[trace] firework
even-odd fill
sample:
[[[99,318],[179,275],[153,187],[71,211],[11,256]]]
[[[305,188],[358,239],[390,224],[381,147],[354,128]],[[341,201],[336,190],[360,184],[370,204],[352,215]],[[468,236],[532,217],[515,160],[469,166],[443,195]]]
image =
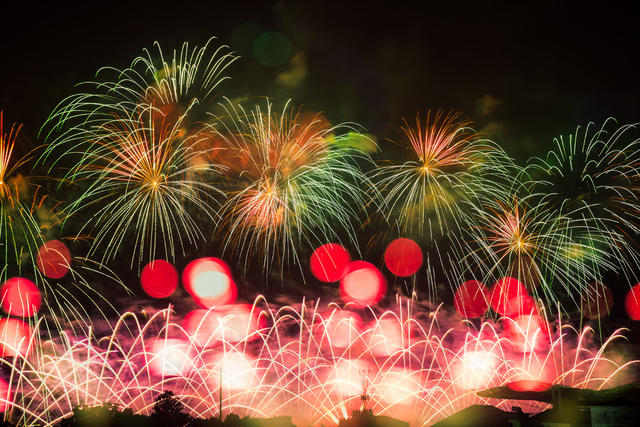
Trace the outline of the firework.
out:
[[[512,200],[486,199],[474,207],[472,212],[477,219],[477,225],[466,229],[463,250],[459,256],[471,275],[487,283],[492,283],[506,277],[510,277],[525,285],[527,289],[553,306],[559,302],[572,302],[574,306],[580,306],[580,295],[587,285],[598,278],[600,268],[606,268],[608,264],[605,255],[566,234],[557,220],[542,208],[532,206],[514,196]],[[563,296],[562,301],[558,297]]]
[[[504,173],[506,166],[500,162],[506,158],[503,152],[494,144],[486,140],[482,140],[469,126],[471,122],[458,120],[459,114],[450,112],[446,114],[440,111],[434,114],[428,111],[424,126],[418,115],[415,128],[410,127],[406,122],[403,128],[409,143],[413,159],[398,165],[384,166],[375,171],[373,175],[375,181],[380,185],[391,216],[395,218],[402,233],[414,233],[431,237],[436,233],[442,233],[464,218],[464,202],[475,198],[477,193],[498,187],[490,180]]]
[[[125,242],[135,251],[131,259],[131,267],[138,259],[138,266],[144,260],[152,260],[158,257],[173,258],[177,252],[184,252],[186,246],[197,245],[204,237],[199,221],[209,226],[215,223],[214,195],[220,191],[207,181],[219,171],[214,165],[200,163],[196,160],[204,155],[202,150],[194,148],[202,137],[198,135],[183,136],[180,130],[181,122],[166,121],[163,113],[150,105],[131,112],[123,110],[111,120],[104,123],[88,150],[81,153],[81,160],[71,168],[67,177],[70,181],[84,186],[81,195],[68,207],[69,215],[77,215],[93,210],[78,233],[91,232],[93,239],[90,254],[100,253],[103,261],[114,258]]]
[[[626,125],[616,128],[614,119],[608,119],[599,128],[591,122],[584,129],[578,127],[573,135],[555,139],[555,149],[549,152],[545,159],[535,158],[526,170],[525,183],[531,193],[528,197],[532,203],[540,206],[568,237],[578,242],[589,252],[599,252],[608,262],[600,267],[623,273],[632,281],[640,259],[636,237],[639,231],[638,214],[640,210],[640,140],[635,125]],[[583,256],[581,251],[576,257]]]
[[[469,214],[481,195],[490,194],[499,196],[509,192],[512,184],[507,177],[512,175],[515,167],[500,148],[490,141],[483,139],[469,127],[470,122],[459,120],[459,114],[451,112],[446,114],[440,111],[433,114],[429,110],[424,125],[418,115],[414,129],[406,121],[403,129],[407,137],[412,159],[400,164],[381,166],[372,173],[372,179],[377,185],[383,198],[382,211],[397,234],[416,237],[418,241],[424,244],[428,286],[430,291],[435,289],[436,282],[443,277],[436,277],[436,271],[445,276],[448,282],[459,283],[463,276],[457,260],[453,260],[452,249],[461,245],[460,238],[463,230],[475,224],[475,217]]]
[[[44,242],[36,212],[41,206],[37,191],[33,201],[29,200],[30,187],[28,178],[16,171],[29,159],[26,158],[15,160],[13,154],[15,143],[21,127],[14,124],[7,133],[4,128],[3,114],[0,110],[0,207],[2,211],[0,217],[0,234],[2,241],[3,268],[1,278],[6,279],[8,274],[17,274],[24,258],[27,258],[35,270],[38,249]],[[10,265],[14,268],[9,272]]]
[[[143,55],[134,59],[130,67],[123,69],[108,67],[100,69],[97,74],[102,80],[83,83],[84,92],[71,95],[60,103],[49,116],[41,131],[48,143],[43,159],[50,159],[54,165],[60,160],[54,153],[67,153],[73,146],[77,153],[79,147],[95,139],[104,128],[104,122],[112,119],[114,113],[119,114],[124,110],[130,112],[151,106],[160,109],[168,120],[174,123],[180,122],[183,132],[190,132],[192,126],[199,127],[193,122],[203,118],[219,84],[227,78],[224,73],[229,65],[237,59],[224,44],[215,48],[215,38],[211,38],[203,47],[191,47],[185,41],[179,52],[174,50],[172,56],[166,58],[159,44],[155,44],[156,51],[145,49]]]
[[[19,171],[30,159],[29,155],[17,160],[13,158],[15,145],[20,126],[12,126],[8,133],[4,132],[3,115],[0,111],[0,235],[2,242],[0,254],[3,267],[0,276],[0,296],[2,308],[5,312],[23,319],[33,325],[40,318],[47,318],[41,322],[43,333],[55,336],[63,323],[70,325],[87,322],[92,307],[105,316],[113,307],[94,287],[90,286],[85,276],[91,275],[125,287],[108,268],[99,265],[90,259],[72,256],[64,243],[51,238],[57,237],[64,214],[57,209],[58,204],[51,200],[40,185],[34,184],[32,177],[22,175]]]
[[[230,184],[227,193],[229,197],[221,210],[223,218],[221,225],[225,248],[237,254],[247,264],[256,254],[262,261],[263,268],[266,273],[274,263],[282,267],[289,262],[301,266],[299,249],[312,248],[345,235],[352,244],[356,243],[354,231],[358,225],[358,214],[368,203],[365,193],[370,183],[357,162],[367,162],[367,155],[343,143],[350,137],[348,133],[342,136],[334,134],[342,127],[332,127],[318,115],[308,117],[290,107],[288,103],[280,114],[272,110],[272,104],[267,101],[265,110],[259,106],[248,112],[239,106],[229,105],[227,115],[233,121],[219,135],[231,156],[227,176]]]
[[[476,390],[522,380],[600,389],[619,384],[632,362],[622,363],[605,356],[608,346],[622,337],[617,330],[600,348],[588,344],[592,330],[577,331],[566,325],[557,324],[557,335],[553,335],[543,319],[527,320],[506,318],[497,323],[485,322],[477,330],[457,321],[450,329],[444,312],[423,312],[416,303],[399,300],[396,309],[381,312],[366,308],[358,314],[338,306],[303,303],[298,306],[272,307],[260,297],[248,310],[251,314],[239,325],[227,316],[203,316],[193,336],[185,331],[170,311],[162,309],[142,324],[133,313],[125,313],[103,337],[88,336],[84,339],[73,340],[63,334],[57,341],[38,342],[36,333],[20,356],[0,358],[9,374],[7,383],[11,392],[5,416],[21,424],[52,425],[69,415],[75,406],[110,403],[121,409],[129,408],[137,413],[150,413],[157,395],[172,390],[189,413],[202,418],[217,416],[220,410],[254,416],[291,415],[296,424],[334,424],[362,405],[361,394],[367,393],[369,407],[373,412],[407,420],[413,425],[430,424],[470,405],[488,401],[474,394]],[[214,327],[204,347],[197,338],[210,327]],[[543,404],[529,403],[524,410],[539,411],[545,408]],[[510,401],[493,402],[506,409]],[[217,322],[214,326],[204,324],[208,319]]]

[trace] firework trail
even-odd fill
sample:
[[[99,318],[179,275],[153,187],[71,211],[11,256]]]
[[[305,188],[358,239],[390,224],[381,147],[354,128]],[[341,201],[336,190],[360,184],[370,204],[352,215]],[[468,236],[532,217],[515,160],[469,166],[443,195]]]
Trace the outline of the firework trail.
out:
[[[161,310],[143,322],[133,313],[124,313],[112,328],[90,331],[86,339],[74,339],[63,333],[57,341],[39,341],[34,332],[20,356],[9,357],[7,339],[0,341],[5,352],[0,360],[9,374],[6,384],[11,391],[5,418],[27,424],[54,425],[79,405],[99,405],[106,402],[141,413],[149,413],[158,394],[171,389],[192,415],[204,418],[218,416],[221,390],[223,411],[256,416],[292,415],[295,424],[335,424],[360,406],[363,391],[369,396],[369,407],[376,413],[408,420],[413,425],[427,425],[473,404],[490,402],[475,395],[475,390],[528,379],[533,384],[558,384],[598,389],[620,384],[633,362],[621,363],[607,348],[623,337],[618,330],[600,348],[590,343],[592,330],[578,331],[566,325],[556,324],[556,333],[541,317],[505,318],[496,323],[484,322],[477,329],[456,319],[450,328],[446,313],[423,311],[415,302],[398,300],[396,309],[384,311],[303,302],[298,306],[273,307],[259,297],[252,306],[221,307],[207,312],[196,323],[181,322],[169,310]],[[538,412],[546,406],[532,403],[523,409]],[[490,400],[496,405],[507,408],[510,402]]]
[[[222,219],[220,231],[224,236],[224,248],[238,255],[247,266],[254,256],[261,260],[266,275],[274,264],[282,270],[289,262],[300,267],[301,261],[299,251],[315,247],[328,241],[339,240],[342,235],[357,248],[355,232],[359,225],[359,214],[368,204],[366,192],[371,183],[358,165],[369,160],[366,154],[348,145],[347,141],[354,133],[336,134],[340,130],[350,130],[344,126],[332,127],[319,115],[308,116],[294,109],[287,103],[281,113],[274,111],[268,100],[265,108],[258,106],[249,111],[229,103],[227,107],[227,117],[231,119],[231,124],[225,126],[217,136],[231,157],[222,165],[230,164],[226,174],[229,184],[226,192],[229,196],[221,210]]]

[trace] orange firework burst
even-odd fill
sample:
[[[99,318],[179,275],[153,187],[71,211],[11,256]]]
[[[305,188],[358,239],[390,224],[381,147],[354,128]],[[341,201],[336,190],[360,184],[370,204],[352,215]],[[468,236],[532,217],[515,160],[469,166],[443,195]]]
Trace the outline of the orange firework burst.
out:
[[[100,134],[83,154],[81,161],[75,165],[70,174],[72,181],[89,183],[83,194],[70,205],[69,212],[73,214],[90,207],[98,208],[96,214],[82,227],[96,233],[91,252],[102,251],[104,260],[113,257],[119,251],[126,236],[135,236],[134,250],[138,253],[139,261],[143,258],[154,259],[159,251],[166,257],[174,258],[176,249],[183,249],[185,244],[195,245],[204,236],[190,209],[202,213],[212,224],[214,220],[213,209],[210,204],[217,189],[203,180],[203,174],[218,171],[213,165],[196,163],[194,159],[203,155],[201,151],[195,148],[199,135],[182,136],[179,123],[164,122],[164,114],[152,107],[141,108],[132,113],[124,110],[103,125]]]
[[[599,269],[610,267],[601,253],[592,250],[582,243],[563,232],[561,223],[542,208],[530,206],[524,201],[514,197],[509,201],[490,199],[483,200],[471,210],[477,218],[477,225],[464,231],[468,238],[464,244],[461,256],[469,270],[486,281],[495,281],[507,276],[516,278],[537,294],[544,297],[550,302],[557,302],[560,294],[573,296],[572,288],[578,289],[599,277]],[[582,253],[581,258],[574,255],[578,252]],[[579,304],[579,299],[574,299],[574,303]]]
[[[454,224],[460,222],[464,216],[464,204],[475,199],[477,193],[491,189],[498,191],[505,191],[496,185],[491,185],[490,179],[506,174],[508,162],[502,151],[489,141],[483,140],[469,126],[471,122],[458,120],[459,114],[451,112],[445,114],[440,111],[434,114],[428,111],[424,126],[418,114],[415,129],[410,127],[406,121],[403,128],[415,158],[399,165],[383,166],[372,176],[379,186],[389,210],[388,214],[403,232],[431,235],[434,231],[445,232]]]
[[[254,254],[261,255],[266,272],[273,261],[282,265],[290,259],[299,264],[297,251],[303,243],[311,247],[339,237],[339,231],[346,231],[349,239],[354,239],[353,232],[358,210],[366,204],[363,188],[368,185],[368,180],[355,163],[358,158],[366,158],[363,153],[338,144],[346,136],[335,136],[336,127],[331,127],[321,115],[307,116],[290,108],[287,103],[281,115],[272,111],[271,103],[267,103],[266,112],[259,107],[248,113],[241,108],[230,105],[228,115],[234,122],[218,135],[235,158],[229,171],[230,197],[223,207],[223,229],[226,234],[225,245],[245,258]]]

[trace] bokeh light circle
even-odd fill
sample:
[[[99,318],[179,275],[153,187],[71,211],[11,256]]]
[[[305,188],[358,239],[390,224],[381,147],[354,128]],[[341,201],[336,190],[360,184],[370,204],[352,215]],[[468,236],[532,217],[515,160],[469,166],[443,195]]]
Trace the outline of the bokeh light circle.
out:
[[[210,371],[210,377],[215,387],[219,387],[221,383],[224,388],[232,390],[246,390],[250,388],[255,381],[256,376],[255,367],[255,362],[246,355],[238,351],[228,351],[219,356],[209,364]]]
[[[292,45],[288,38],[280,32],[274,31],[265,32],[256,39],[253,45],[253,55],[262,65],[269,66],[277,66],[286,62],[292,53]]]
[[[625,308],[629,317],[633,320],[640,320],[640,283],[634,286],[627,294],[625,298]]]
[[[320,342],[324,340],[329,340],[331,347],[342,348],[350,347],[359,336],[362,326],[362,319],[358,314],[348,310],[339,310],[335,309],[330,312],[325,313],[319,332],[316,339]]]
[[[33,317],[40,309],[42,300],[40,291],[34,283],[27,279],[19,277],[14,277],[6,281],[0,288],[0,298],[2,309],[10,315],[22,317]]]
[[[173,338],[159,339],[153,343],[152,352],[152,358],[150,364],[152,370],[156,375],[165,376],[183,376],[189,373],[194,367],[194,362],[192,359],[193,350],[188,343],[182,340]]]
[[[386,292],[386,283],[384,278],[380,271],[372,264],[365,261],[354,261],[348,264],[346,272],[340,283],[340,295],[344,302],[351,302],[362,307],[379,302]]]
[[[351,260],[350,254],[342,245],[334,243],[328,243],[317,248],[310,257],[310,269],[313,275],[319,280],[325,282],[337,282],[344,276],[347,266]]]
[[[0,412],[6,412],[8,408],[12,405],[13,401],[12,393],[8,383],[4,379],[0,378]]]
[[[410,239],[406,238],[399,238],[392,241],[387,247],[384,254],[384,258],[385,264],[390,271],[397,276],[406,277],[413,275],[419,270],[423,262],[423,254],[421,249],[417,243]]]
[[[454,295],[454,305],[459,314],[466,318],[480,318],[486,313],[489,307],[489,292],[485,285],[478,281],[474,280],[470,280],[459,286]]]
[[[367,349],[375,356],[381,357],[388,356],[402,349],[403,345],[403,329],[399,319],[393,316],[385,316],[373,322],[368,329],[367,334]]]
[[[237,26],[232,32],[230,37],[231,45],[235,51],[244,57],[249,57],[253,56],[253,46],[255,41],[264,31],[264,27],[252,22],[246,22]]]
[[[536,351],[542,351],[549,343],[549,328],[545,320],[540,316],[536,314],[522,315],[506,319],[505,333],[508,338],[508,342],[519,352],[524,353],[530,353]]]
[[[453,369],[454,378],[457,384],[463,388],[469,390],[475,390],[481,388],[488,388],[496,373],[496,368],[498,364],[498,358],[492,352],[483,350],[478,350],[474,351],[464,351],[460,359],[454,364]]]
[[[174,266],[170,263],[164,260],[154,260],[147,264],[143,269],[140,276],[140,282],[143,290],[152,298],[165,298],[170,296],[177,289],[178,283],[178,273]]]
[[[231,271],[228,265],[222,259],[211,257],[195,259],[185,267],[182,277],[184,287],[199,305],[205,308],[209,308],[229,304],[235,301],[237,294],[237,288],[232,278]]]
[[[29,345],[31,338],[31,329],[28,324],[21,320],[12,318],[7,318],[3,319],[0,319],[0,357],[5,357],[26,356],[29,349]]]
[[[530,392],[528,391],[537,392],[542,392],[547,390],[551,388],[552,384],[546,381],[531,379],[524,379],[511,382],[506,384],[507,387],[512,390],[522,392]]]
[[[205,348],[213,346],[218,340],[221,333],[220,329],[222,324],[221,313],[214,310],[200,309],[196,309],[189,312],[182,321],[182,326],[195,344],[200,347]]]
[[[71,255],[69,250],[64,243],[58,240],[50,240],[45,243],[39,248],[36,260],[36,265],[40,272],[49,278],[56,279],[64,277],[70,268],[71,259]]]
[[[530,314],[536,310],[534,301],[523,284],[518,280],[512,277],[506,277],[497,281],[491,289],[490,304],[493,310],[502,315],[512,317],[524,314]]]

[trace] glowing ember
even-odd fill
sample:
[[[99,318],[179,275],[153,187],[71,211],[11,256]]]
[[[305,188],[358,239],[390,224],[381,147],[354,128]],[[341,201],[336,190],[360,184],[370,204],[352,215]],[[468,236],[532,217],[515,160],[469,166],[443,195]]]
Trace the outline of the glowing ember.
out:
[[[140,277],[140,282],[143,289],[147,294],[153,298],[165,298],[170,296],[177,289],[178,283],[178,273],[172,264],[163,260],[154,260],[145,266],[142,271]]]
[[[58,279],[66,275],[66,274],[70,268],[71,257],[70,252],[64,243],[58,240],[50,240],[44,244],[39,248],[36,261],[36,265],[42,274],[49,278]]]
[[[383,297],[386,290],[386,284],[384,278],[380,272],[373,264],[363,261],[353,261],[347,267],[347,272],[340,283],[340,292],[341,298],[345,301],[354,303],[359,306],[365,306],[375,304]]]
[[[27,279],[18,277],[14,277],[6,281],[0,288],[0,296],[2,309],[10,315],[22,317],[32,317],[38,312],[41,306],[41,296],[40,291],[34,283]]]
[[[551,388],[552,384],[548,382],[537,380],[521,380],[508,383],[507,386],[509,388],[516,391],[529,391],[540,392],[545,391]]]
[[[397,276],[406,277],[413,275],[419,270],[423,262],[423,254],[421,249],[413,240],[406,238],[398,238],[391,242],[386,248],[384,256],[384,260],[387,267],[391,272]]]
[[[349,252],[341,245],[333,243],[328,243],[316,249],[313,253],[310,259],[310,268],[313,275],[319,280],[325,282],[335,282],[340,280],[344,276],[347,266],[351,259]]]
[[[460,315],[467,318],[480,318],[486,313],[489,307],[489,292],[485,286],[480,282],[473,280],[463,283],[456,291],[454,297],[454,306]]]

